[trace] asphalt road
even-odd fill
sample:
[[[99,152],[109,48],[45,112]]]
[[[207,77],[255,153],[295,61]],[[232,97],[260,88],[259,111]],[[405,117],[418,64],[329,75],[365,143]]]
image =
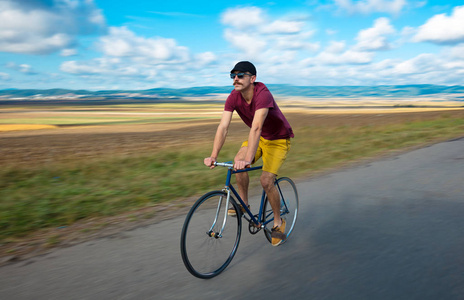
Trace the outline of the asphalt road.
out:
[[[0,299],[222,299],[240,299],[252,297],[261,299],[464,299],[464,138],[439,144],[328,174],[297,184],[300,195],[300,214],[294,234],[282,247],[272,247],[261,233],[255,236],[248,234],[246,227],[236,256],[225,272],[212,280],[201,280],[190,275],[184,267],[180,256],[179,237],[184,218],[180,217],[149,226],[55,251],[50,254],[8,265],[0,268]]]

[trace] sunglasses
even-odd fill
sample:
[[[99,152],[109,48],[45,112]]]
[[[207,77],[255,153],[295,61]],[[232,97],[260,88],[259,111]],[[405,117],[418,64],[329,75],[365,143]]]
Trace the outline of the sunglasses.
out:
[[[245,75],[252,76],[254,75],[245,73],[240,73],[234,74],[236,73],[231,73],[230,76],[231,79],[235,79],[236,75],[239,79],[242,79]]]

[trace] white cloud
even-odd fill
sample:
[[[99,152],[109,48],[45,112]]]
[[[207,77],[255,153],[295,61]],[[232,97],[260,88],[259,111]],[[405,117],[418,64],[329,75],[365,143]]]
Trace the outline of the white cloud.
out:
[[[66,73],[78,75],[82,78],[102,78],[113,85],[119,82],[130,83],[140,86],[175,86],[180,80],[184,85],[204,78],[211,80],[211,67],[215,65],[218,58],[214,53],[208,52],[192,54],[188,48],[178,45],[175,40],[159,37],[147,38],[139,36],[125,27],[111,27],[106,36],[101,37],[97,45],[102,55],[101,57],[86,61],[73,60],[62,63],[60,69]],[[197,74],[193,77],[189,75],[190,71]]]
[[[60,66],[61,71],[68,73],[75,74],[94,74],[107,73],[107,71],[103,71],[103,69],[95,64],[80,64],[76,61],[67,61],[63,63],[62,62],[61,68]]]
[[[315,56],[306,58],[302,61],[303,65],[310,66],[325,65],[329,68],[333,68],[333,66],[340,65],[350,66],[371,64],[374,60],[375,53],[374,51],[390,49],[390,45],[385,35],[396,33],[394,29],[390,24],[388,18],[379,18],[374,23],[373,27],[360,31],[356,38],[357,44],[348,48],[346,41],[330,41],[326,48]],[[351,71],[354,67],[350,67]]]
[[[319,42],[313,43],[308,41],[312,34],[311,32],[305,32],[295,35],[286,35],[274,36],[269,42],[273,42],[272,47],[277,50],[286,51],[290,50],[291,51],[314,52],[318,51],[320,48]]]
[[[413,41],[418,42],[428,42],[440,44],[454,44],[464,42],[464,6],[459,6],[454,8],[452,15],[448,16],[445,14],[436,15],[428,20],[425,24],[419,27],[417,34],[413,37]]]
[[[25,1],[3,0],[0,3],[0,30],[0,51],[16,53],[37,54],[46,54],[55,52],[71,46],[76,43],[76,36],[82,34],[89,34],[98,32],[104,29],[104,19],[99,9],[98,10],[92,0],[77,0]]]
[[[449,59],[444,52],[440,54],[421,54],[408,60],[394,59],[388,59],[377,62],[371,62],[364,64],[330,64],[327,62],[322,63],[321,58],[318,64],[315,57],[312,62],[305,65],[301,64],[298,69],[298,73],[293,82],[294,84],[303,85],[370,85],[425,84],[463,84],[462,80],[464,60]],[[331,57],[325,52],[325,58],[329,60],[336,57]]]
[[[224,37],[230,43],[232,47],[242,52],[241,54],[248,59],[260,62],[269,62],[279,56],[284,56],[287,58],[293,58],[297,55],[295,51],[312,52],[316,51],[320,48],[319,43],[314,43],[309,40],[315,32],[311,30],[305,30],[306,23],[303,21],[305,17],[301,16],[293,20],[288,20],[285,18],[274,20],[270,20],[263,10],[257,7],[247,7],[245,8],[231,8],[223,13],[221,21],[227,27],[224,31]]]
[[[298,21],[291,21],[277,20],[263,27],[262,31],[263,33],[278,34],[292,34],[301,32],[302,29],[304,25],[304,22]]]
[[[360,31],[356,39],[358,43],[355,47],[356,49],[369,51],[386,50],[390,49],[391,47],[386,36],[395,33],[395,29],[390,25],[389,19],[385,18],[380,18],[375,21],[374,26],[370,28]]]
[[[342,53],[346,47],[346,45],[345,41],[331,41],[326,49],[326,52],[335,54]]]
[[[411,41],[413,37],[417,32],[417,29],[409,26],[406,26],[402,28],[400,33],[400,37],[398,41],[403,44]]]
[[[447,50],[437,54],[427,53],[423,53],[409,59],[404,60],[398,59],[388,59],[378,62],[369,64],[356,69],[358,81],[361,85],[371,82],[374,84],[463,84],[462,78],[464,67],[464,58],[450,57],[450,51]]]
[[[319,64],[332,65],[362,64],[366,64],[372,62],[373,56],[373,52],[367,52],[351,50],[348,50],[341,53],[334,52],[330,52],[326,51],[319,54],[314,58],[313,63]],[[330,51],[334,51],[331,48]]]
[[[428,83],[441,84],[446,84],[462,82],[463,81],[456,76],[459,70],[456,66],[457,61],[453,61],[442,55],[424,53],[408,60],[397,63],[394,67],[390,69],[386,76],[400,82],[407,83],[424,84]],[[461,61],[461,67],[464,61]]]
[[[63,49],[60,54],[61,56],[66,57],[73,56],[77,54],[77,50],[75,49]]]
[[[246,7],[242,8],[231,8],[227,10],[222,14],[221,21],[223,24],[237,28],[242,30],[249,29],[253,30],[253,27],[260,25],[265,21],[262,15],[262,10],[257,7]]]
[[[129,57],[140,62],[142,60],[152,64],[174,62],[183,62],[189,60],[189,52],[186,47],[178,46],[175,40],[163,38],[148,38],[140,37],[125,27],[110,27],[108,35],[101,38],[100,41],[100,46],[103,53],[108,56],[121,57]]]
[[[233,29],[226,29],[224,33],[225,39],[230,42],[233,47],[240,50],[247,56],[254,57],[263,52],[267,45],[267,41],[258,34],[254,33],[241,32]]]
[[[383,12],[393,14],[399,14],[406,4],[406,0],[334,0],[335,4],[340,9],[349,13],[355,13],[368,14],[376,12]]]
[[[213,63],[217,61],[218,58],[217,57],[214,53],[210,52],[204,52],[206,53],[202,53],[195,55],[195,58],[199,66],[200,67],[204,67],[208,66]]]
[[[0,72],[0,79],[4,81],[10,80],[11,78],[9,74],[8,73]]]
[[[229,83],[226,77],[211,76],[229,70],[236,61],[231,54],[223,53],[219,56],[209,51],[202,53],[193,53],[187,48],[177,44],[176,40],[162,37],[142,37],[125,27],[110,27],[107,35],[100,37],[96,47],[101,53],[101,58],[84,61],[72,60],[62,63],[61,70],[66,73],[73,74],[86,79],[104,77],[107,82],[112,80],[112,85],[120,81],[156,86],[178,86],[179,81],[183,86],[190,85],[221,85]],[[222,14],[222,22],[227,26],[224,30],[224,37],[235,50],[233,56],[251,60],[264,69],[271,65],[274,69],[282,68],[287,71],[294,69],[293,63],[302,52],[304,56],[320,49],[319,43],[311,43],[310,39],[315,32],[305,29],[306,24],[301,16],[295,19],[284,18],[270,19],[263,10],[254,7],[248,8],[241,8],[229,9]]]
[[[453,59],[463,60],[464,62],[464,43],[463,43],[449,49],[446,49],[445,52],[446,56],[447,56]]]
[[[30,75],[34,75],[37,74],[30,65],[26,64],[17,64],[13,62],[10,62],[5,64],[5,67],[22,73]]]
[[[420,72],[423,73],[428,72],[434,69],[437,65],[435,64],[437,60],[435,56],[431,54],[421,54],[413,58],[399,63],[393,68],[395,73],[402,74],[416,74]]]
[[[326,29],[325,31],[327,35],[334,35],[338,33],[338,31],[333,29]]]

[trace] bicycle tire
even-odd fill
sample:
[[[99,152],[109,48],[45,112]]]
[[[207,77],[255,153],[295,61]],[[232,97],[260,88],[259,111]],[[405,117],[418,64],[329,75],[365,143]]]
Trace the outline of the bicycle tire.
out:
[[[287,177],[282,177],[277,179],[275,185],[278,190],[281,197],[281,212],[282,216],[286,221],[286,227],[285,229],[286,239],[282,241],[281,245],[285,243],[293,232],[296,223],[298,212],[299,201],[298,194],[295,183],[291,179]],[[274,217],[271,206],[266,196],[264,204],[263,216],[262,217],[263,223],[268,220]],[[272,243],[271,230],[273,226],[273,222],[270,222],[264,229],[264,233],[268,241]]]
[[[227,221],[221,238],[217,235],[220,231],[223,225],[224,218],[227,213],[227,193],[220,191],[212,191],[200,197],[192,207],[186,217],[181,234],[181,253],[184,264],[188,271],[193,275],[199,278],[208,279],[216,276],[222,272],[231,262],[238,248],[241,235],[241,218],[237,217],[227,216]],[[239,207],[231,196],[230,203],[236,212],[239,217]],[[214,236],[210,230],[219,210],[217,221],[212,229]],[[220,197],[222,197],[222,202],[219,206]]]

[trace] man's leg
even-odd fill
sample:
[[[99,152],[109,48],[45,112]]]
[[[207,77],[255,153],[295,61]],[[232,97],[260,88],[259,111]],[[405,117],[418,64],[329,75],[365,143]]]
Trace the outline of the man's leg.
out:
[[[276,176],[275,174],[265,171],[264,170],[260,178],[262,186],[266,193],[270,204],[274,214],[274,227],[276,226],[280,227],[282,223],[280,216],[280,196],[278,191],[274,184]]]
[[[249,180],[249,176],[247,172],[244,172],[240,173],[236,173],[236,180],[240,196],[246,205],[248,206],[248,192]],[[247,147],[241,147],[235,158],[235,160],[244,160],[247,151]]]
[[[281,244],[286,237],[285,232],[285,226],[286,228],[285,219],[280,218],[280,207],[281,201],[279,192],[275,186],[275,179],[285,159],[290,148],[290,144],[288,139],[281,139],[279,140],[263,141],[262,151],[263,165],[263,172],[261,176],[261,183],[266,193],[274,215],[274,226],[271,231],[272,243],[273,246],[277,246]]]

